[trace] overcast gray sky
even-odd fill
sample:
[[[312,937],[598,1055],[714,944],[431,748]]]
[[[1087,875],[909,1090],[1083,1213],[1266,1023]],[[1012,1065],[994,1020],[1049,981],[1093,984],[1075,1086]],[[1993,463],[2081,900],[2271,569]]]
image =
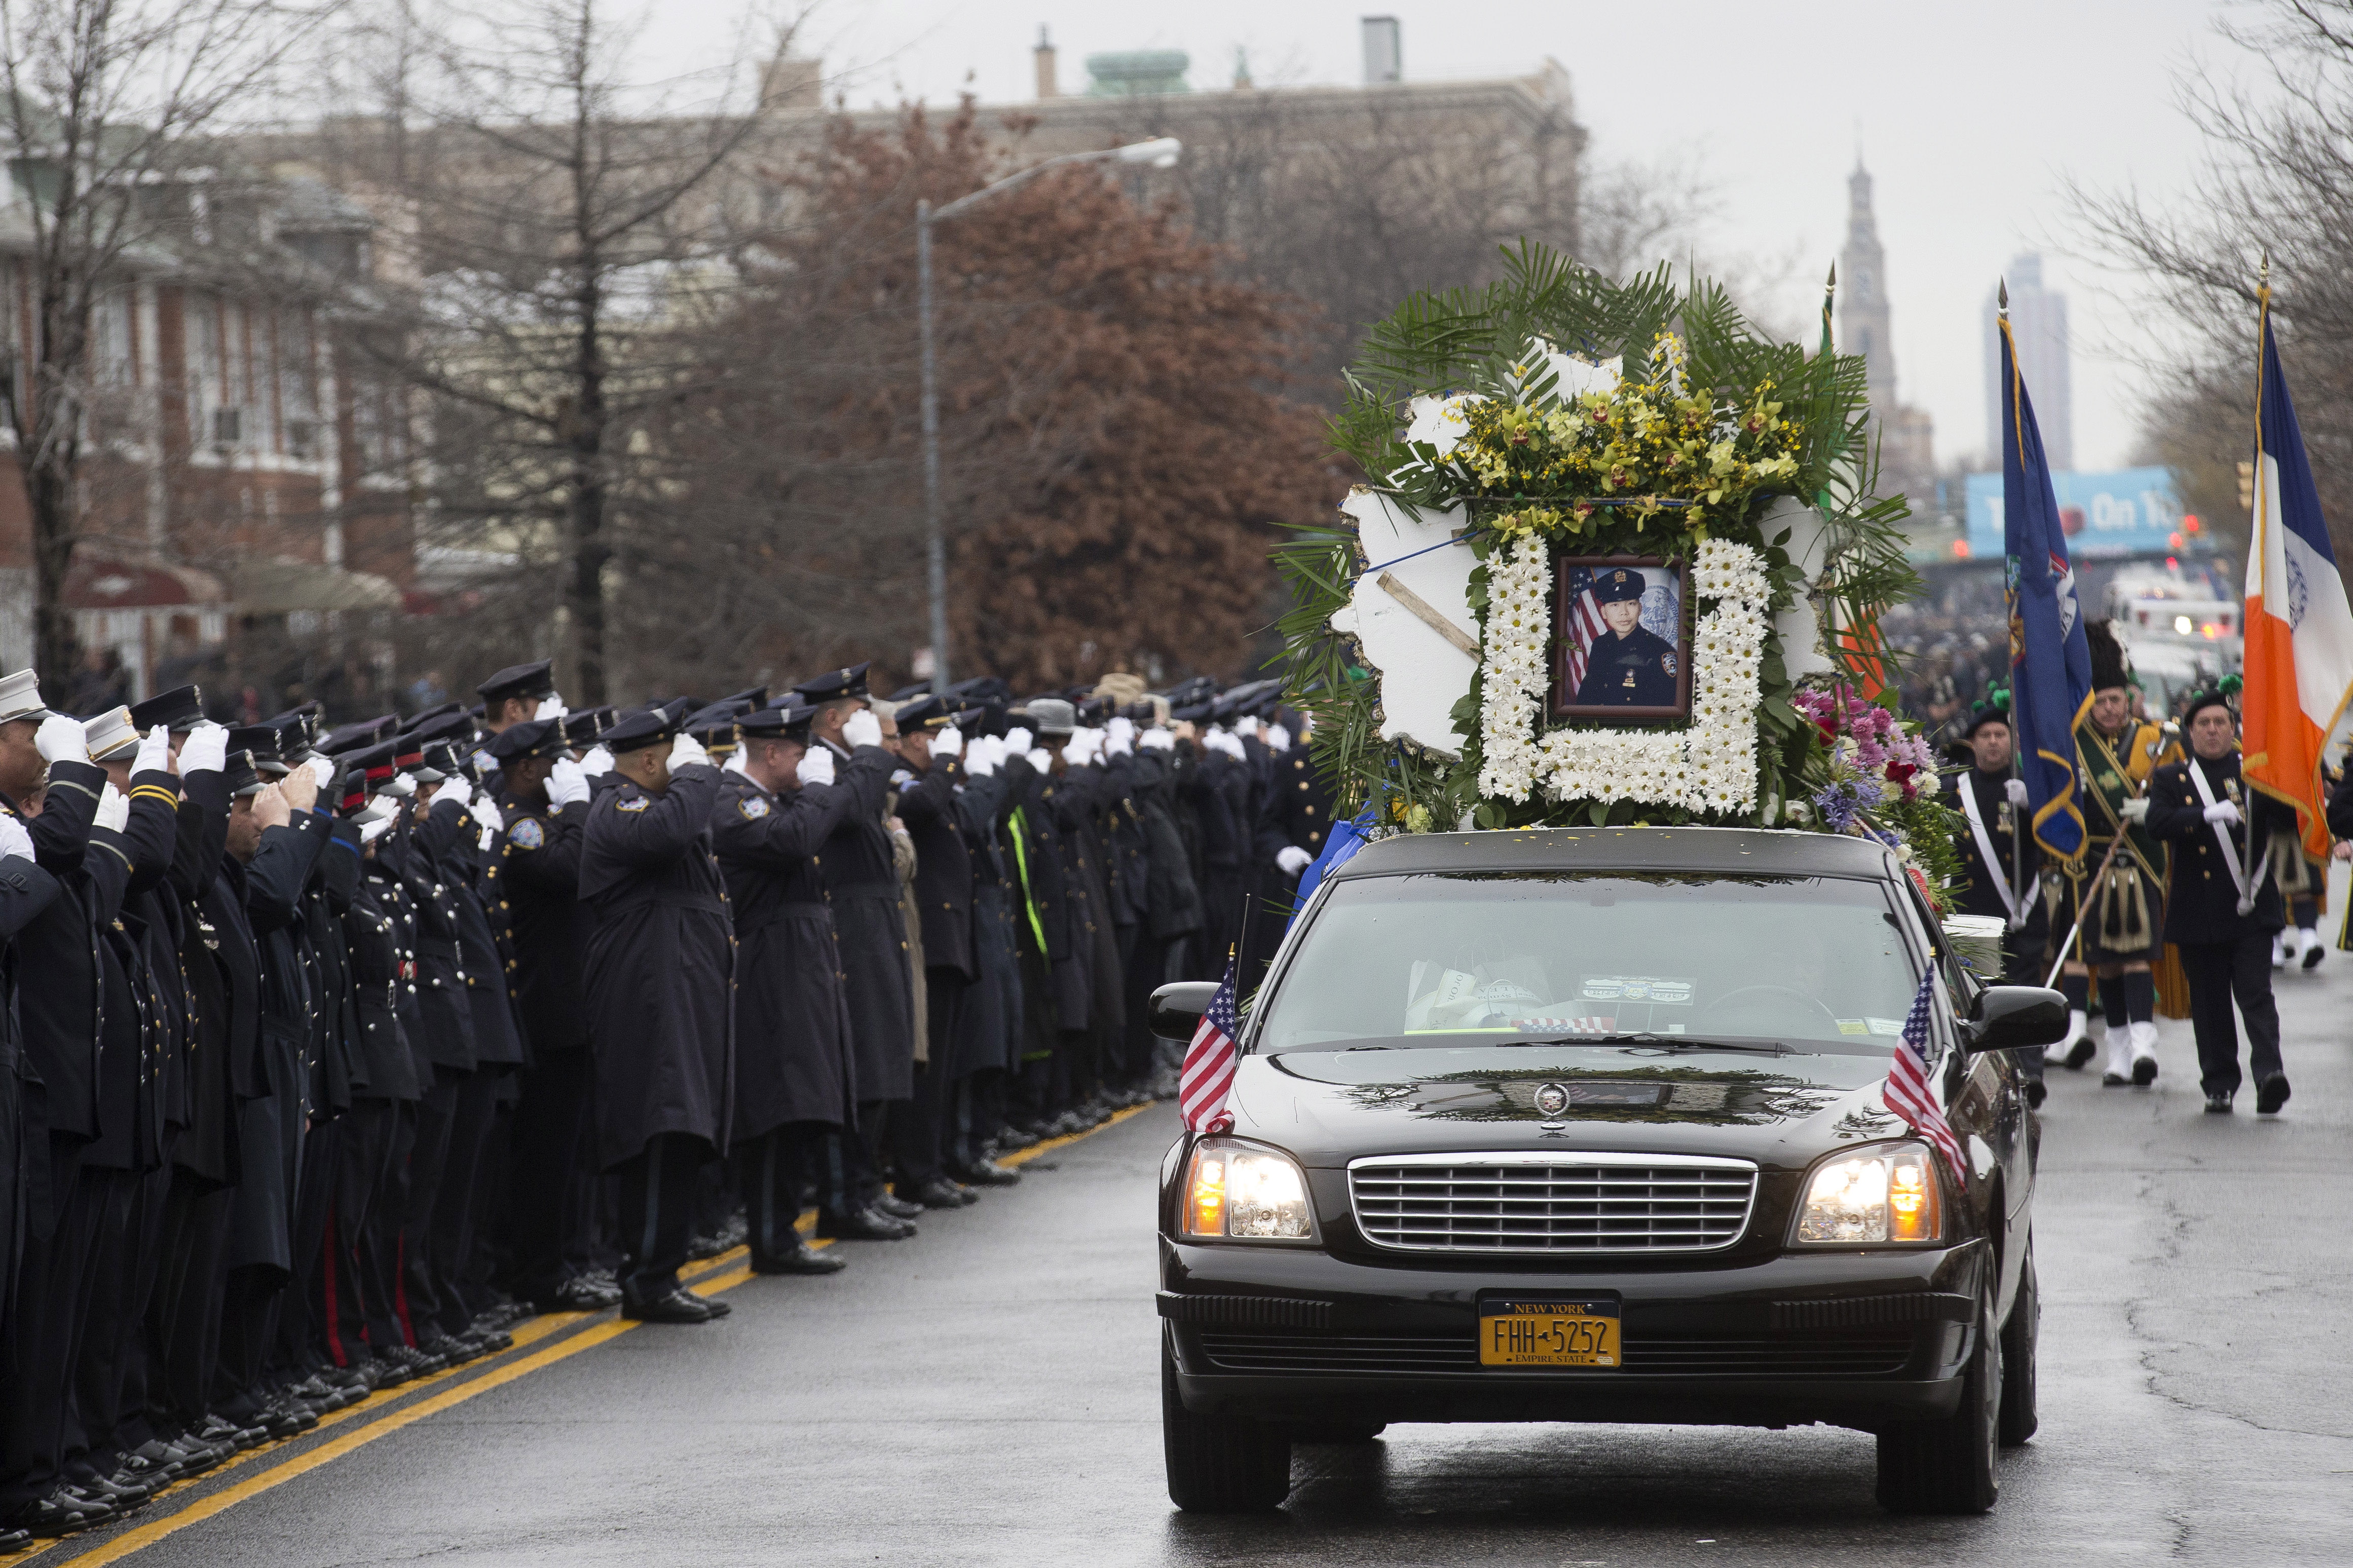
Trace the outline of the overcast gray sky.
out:
[[[2132,279],[2051,251],[2072,239],[2062,176],[2163,195],[2178,187],[2200,148],[2176,105],[2175,78],[2195,62],[2243,72],[2243,57],[2212,34],[2212,17],[2248,7],[2193,0],[1779,0],[1777,4],[1605,4],[1523,0],[1198,0],[1155,7],[1028,0],[825,0],[807,33],[860,105],[915,96],[944,103],[967,86],[993,104],[1032,96],[1031,47],[1044,23],[1061,51],[1063,89],[1083,88],[1086,54],[1151,47],[1187,50],[1196,89],[1224,86],[1241,47],[1259,83],[1361,80],[1359,18],[1369,12],[1398,16],[1409,80],[1526,74],[1550,55],[1568,69],[1594,157],[1616,161],[1686,153],[1724,188],[1724,210],[1702,246],[1715,255],[1790,259],[1781,310],[1802,320],[1843,237],[1848,174],[1859,148],[1875,176],[1902,395],[1934,413],[1940,461],[1983,447],[1982,309],[2002,267],[2022,248],[2045,248],[2047,280],[2069,290],[2074,323],[2077,467],[2121,465],[2134,444],[2141,372],[2126,356],[2147,344]],[[645,40],[658,58],[723,47],[733,8],[719,0],[661,0]]]

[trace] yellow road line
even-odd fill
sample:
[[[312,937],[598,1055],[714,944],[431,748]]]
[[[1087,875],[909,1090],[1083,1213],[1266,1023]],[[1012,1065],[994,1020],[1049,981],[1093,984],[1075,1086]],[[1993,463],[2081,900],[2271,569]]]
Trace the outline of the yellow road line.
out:
[[[372,1414],[378,1418],[155,1519],[59,1563],[93,1568],[115,1563],[165,1538],[413,1424],[634,1329],[638,1321],[615,1318],[578,1330],[537,1351],[491,1367],[422,1400],[406,1401],[417,1390],[459,1375],[465,1368],[451,1368],[401,1388],[392,1408],[369,1399],[322,1416],[316,1430]],[[683,1281],[704,1293],[729,1289],[753,1278],[746,1247],[737,1247],[707,1260],[707,1268]],[[538,1315],[512,1331],[516,1351],[554,1336],[589,1318],[591,1314],[565,1312]],[[1007,1155],[1000,1163],[1012,1167],[1073,1142],[1150,1109],[1141,1105],[1122,1110],[1096,1128],[1047,1141]],[[280,1450],[281,1444],[269,1444],[234,1457],[204,1476],[175,1486],[209,1481],[226,1470]],[[47,1542],[12,1560],[22,1563],[73,1543],[73,1536]],[[815,1212],[801,1215],[796,1227],[805,1234],[815,1227]],[[828,1237],[810,1241],[813,1249],[832,1246]]]

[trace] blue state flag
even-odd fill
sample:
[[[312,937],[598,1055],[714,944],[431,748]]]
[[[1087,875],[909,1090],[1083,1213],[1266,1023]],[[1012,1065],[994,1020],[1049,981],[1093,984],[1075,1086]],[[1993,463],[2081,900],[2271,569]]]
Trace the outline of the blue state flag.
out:
[[[2077,795],[2075,728],[2091,701],[2089,647],[2050,470],[2032,408],[2020,373],[2010,322],[2002,320],[2004,542],[2014,739],[2028,795],[2034,837],[2046,852],[2070,860],[2082,853],[2086,830]]]

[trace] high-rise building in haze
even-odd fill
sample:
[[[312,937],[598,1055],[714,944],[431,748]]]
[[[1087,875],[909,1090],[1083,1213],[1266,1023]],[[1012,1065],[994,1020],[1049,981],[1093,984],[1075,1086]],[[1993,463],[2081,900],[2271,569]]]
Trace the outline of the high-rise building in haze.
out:
[[[2043,286],[2041,256],[2030,253],[2014,258],[2006,273],[2011,324],[2021,374],[2033,407],[2047,459],[2054,471],[2074,468],[2072,437],[2072,384],[2067,296]],[[1999,467],[2001,452],[2002,361],[1998,323],[1998,292],[1989,296],[1984,312],[1988,466]]]
[[[1933,502],[1935,481],[1933,417],[1925,410],[1904,405],[1898,397],[1883,250],[1876,231],[1872,177],[1859,161],[1850,178],[1849,232],[1839,267],[1837,346],[1841,352],[1862,355],[1866,361],[1867,385],[1881,468],[1879,494],[1909,496],[1916,514],[1926,511]]]

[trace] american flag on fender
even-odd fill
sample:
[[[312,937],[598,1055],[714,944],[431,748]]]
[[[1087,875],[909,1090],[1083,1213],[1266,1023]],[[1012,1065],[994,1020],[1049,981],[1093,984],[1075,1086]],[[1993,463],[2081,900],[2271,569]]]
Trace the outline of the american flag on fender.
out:
[[[1571,581],[1576,589],[1575,597],[1560,617],[1565,680],[1564,690],[1573,694],[1582,686],[1590,650],[1599,637],[1608,629],[1590,589],[1592,572],[1586,568],[1572,569]]]
[[[1943,1152],[1960,1184],[1966,1186],[1968,1169],[1957,1140],[1930,1091],[1926,1054],[1932,1017],[1934,971],[1925,975],[1905,1022],[1883,1089],[1883,1099],[1888,1108]]]
[[[1179,1089],[1180,1109],[1187,1130],[1198,1134],[1226,1131],[1233,1125],[1225,1105],[1237,1065],[1236,1033],[1238,1026],[1235,960],[1229,956],[1228,968],[1190,1042],[1181,1069]]]

